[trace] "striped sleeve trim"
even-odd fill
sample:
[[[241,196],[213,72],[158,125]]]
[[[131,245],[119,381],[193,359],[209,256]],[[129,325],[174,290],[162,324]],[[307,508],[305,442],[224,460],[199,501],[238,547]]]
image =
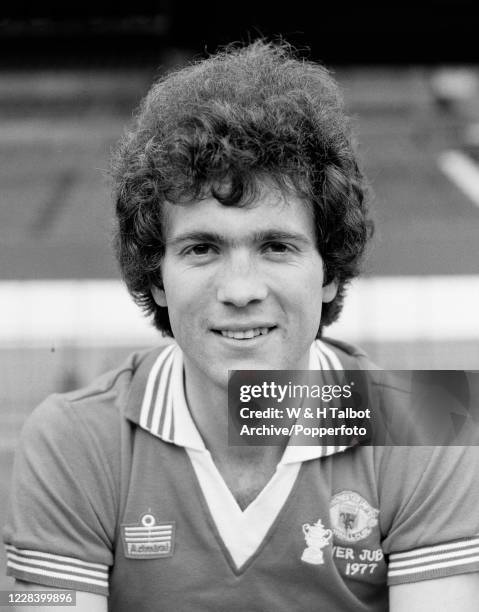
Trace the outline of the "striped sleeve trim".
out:
[[[11,545],[6,545],[7,559],[7,574],[21,580],[52,586],[91,592],[103,595],[108,595],[108,581],[109,569],[107,565],[95,563],[84,562],[74,558],[36,551],[19,549]]]
[[[471,538],[439,545],[426,547],[407,552],[393,553],[389,555],[388,578],[388,584],[392,585],[465,573],[479,571],[479,535]]]

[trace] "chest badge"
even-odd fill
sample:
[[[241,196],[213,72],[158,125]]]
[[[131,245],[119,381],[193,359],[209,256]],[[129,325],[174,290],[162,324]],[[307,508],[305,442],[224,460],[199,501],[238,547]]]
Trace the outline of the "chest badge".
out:
[[[320,518],[318,521],[312,525],[307,523],[302,526],[303,533],[306,541],[307,546],[303,552],[301,559],[303,561],[315,565],[320,565],[324,563],[323,553],[322,549],[330,543],[333,534],[330,529],[325,529]]]
[[[133,559],[146,559],[166,557],[171,557],[174,551],[175,525],[175,521],[165,522],[159,522],[150,511],[140,516],[139,522],[135,524],[121,525],[121,533],[123,542],[125,557]]]
[[[378,523],[377,517],[380,512],[371,506],[362,496],[353,491],[343,491],[333,496],[331,501],[330,512],[331,523],[334,535],[340,539],[349,543],[353,543],[366,538]]]

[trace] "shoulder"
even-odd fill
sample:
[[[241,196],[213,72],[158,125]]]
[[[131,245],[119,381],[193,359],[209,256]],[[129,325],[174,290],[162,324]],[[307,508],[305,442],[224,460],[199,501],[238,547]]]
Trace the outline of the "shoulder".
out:
[[[119,367],[98,377],[85,387],[70,392],[51,395],[35,409],[27,420],[22,432],[22,441],[27,445],[32,442],[44,443],[53,447],[71,444],[75,446],[87,444],[105,450],[114,447],[116,442],[121,435],[122,424],[135,382],[145,368],[156,359],[162,348],[148,350],[132,353]]]
[[[375,363],[371,361],[363,349],[350,343],[327,337],[315,341],[315,343],[322,352],[332,352],[339,360],[342,369],[350,369],[377,370],[380,368]]]

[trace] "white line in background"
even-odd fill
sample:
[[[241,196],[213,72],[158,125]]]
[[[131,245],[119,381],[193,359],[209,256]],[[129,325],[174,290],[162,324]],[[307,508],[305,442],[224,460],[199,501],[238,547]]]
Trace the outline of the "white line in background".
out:
[[[479,167],[470,157],[459,151],[455,151],[451,150],[443,153],[439,156],[438,163],[439,167],[444,173],[466,196],[470,198],[475,205],[479,207]]]
[[[0,281],[0,347],[77,346],[142,346],[158,344],[160,337],[132,301],[122,283],[114,280],[60,280],[56,281]],[[345,307],[339,322],[326,329],[326,335],[352,341],[370,341],[374,342],[423,340],[436,341],[458,340],[479,341],[479,275],[461,276],[428,276],[374,277],[357,280],[350,288],[345,301]]]

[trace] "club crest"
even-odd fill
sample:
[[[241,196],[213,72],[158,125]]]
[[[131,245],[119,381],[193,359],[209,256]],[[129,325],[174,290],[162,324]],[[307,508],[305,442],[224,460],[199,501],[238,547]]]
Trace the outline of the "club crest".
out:
[[[360,495],[353,491],[343,491],[332,497],[330,511],[330,516],[333,533],[337,538],[350,543],[356,542],[367,537],[378,523],[377,517],[380,511],[375,509]]]
[[[145,559],[152,558],[169,557],[173,555],[175,530],[175,522],[158,522],[152,513],[149,511],[141,516],[137,524],[121,525],[121,530],[125,556],[132,559]]]

